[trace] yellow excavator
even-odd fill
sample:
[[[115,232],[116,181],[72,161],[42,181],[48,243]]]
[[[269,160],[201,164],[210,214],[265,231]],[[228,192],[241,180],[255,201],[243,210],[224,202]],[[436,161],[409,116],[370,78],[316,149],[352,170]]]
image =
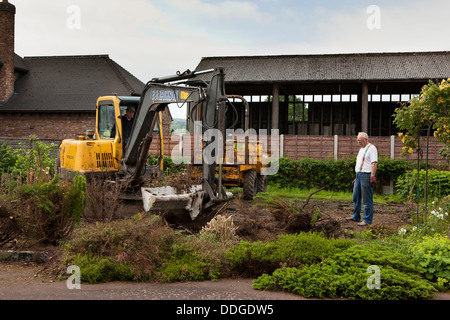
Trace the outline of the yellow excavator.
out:
[[[222,68],[195,72],[187,71],[172,76],[153,79],[147,83],[140,97],[126,97],[116,96],[100,97],[97,102],[96,121],[95,131],[88,131],[84,137],[62,140],[55,166],[62,178],[69,178],[78,173],[89,177],[98,176],[126,186],[126,190],[142,198],[144,210],[151,211],[178,210],[189,214],[194,221],[204,210],[232,198],[232,193],[226,191],[221,180],[216,177],[217,162],[203,160],[201,183],[179,193],[177,189],[169,186],[153,188],[145,187],[143,178],[147,172],[147,163],[150,145],[153,138],[155,125],[161,122],[160,114],[170,103],[185,104],[190,108],[194,107],[200,110],[207,110],[208,123],[215,122],[213,128],[225,135],[225,119],[227,100],[224,83],[225,72]],[[134,107],[135,113],[130,135],[127,139],[123,135],[122,124],[119,118],[127,107]],[[169,84],[178,81],[193,78],[198,74],[213,73],[207,86],[192,86],[184,84]],[[207,137],[203,142],[203,149],[214,142]]]

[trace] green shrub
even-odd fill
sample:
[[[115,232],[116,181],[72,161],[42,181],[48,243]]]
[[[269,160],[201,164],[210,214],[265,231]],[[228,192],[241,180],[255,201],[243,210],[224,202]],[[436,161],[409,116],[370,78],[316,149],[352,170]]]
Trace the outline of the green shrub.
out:
[[[164,172],[166,175],[175,174],[183,171],[186,169],[186,165],[183,163],[178,163],[180,164],[175,163],[173,159],[170,157],[165,157],[164,155],[163,160],[163,168]],[[156,166],[158,163],[159,156],[150,156],[148,160],[148,164],[152,166]]]
[[[420,170],[418,181],[417,180],[417,170],[412,170],[400,176],[397,180],[396,186],[398,195],[404,200],[408,200],[412,196],[414,200],[419,193],[419,199],[423,199],[424,193],[426,174],[426,170]],[[439,171],[431,168],[428,172],[428,178],[427,195],[428,199],[436,198],[440,199],[450,194],[450,172],[446,171]]]
[[[348,159],[335,161],[333,160],[322,160],[307,158],[299,160],[292,160],[288,158],[280,158],[279,169],[277,174],[269,177],[270,184],[284,187],[304,189],[317,189],[323,187],[331,191],[352,191],[351,183],[355,176],[355,170],[356,158],[353,157]],[[377,190],[381,190],[382,183],[393,179],[394,181],[411,167],[411,163],[408,160],[400,159],[380,158],[378,163],[377,176],[378,186]]]
[[[440,234],[436,234],[433,236],[425,236],[422,241],[414,246],[411,251],[419,265],[424,268],[424,272],[423,272],[427,279],[435,281],[439,280],[445,282],[449,287],[450,275],[450,239]]]
[[[265,272],[271,272],[281,265],[292,267],[296,267],[305,264],[307,265],[319,262],[331,255],[354,244],[352,241],[339,239],[328,239],[317,233],[300,233],[293,235],[282,235],[266,243],[259,241],[251,243],[247,241],[243,241],[238,245],[230,249],[226,254],[226,258],[229,259],[232,266],[235,270],[252,275],[259,275]]]
[[[378,162],[377,169],[377,178],[378,182],[386,182],[390,180],[395,181],[409,170],[412,169],[413,163],[408,160],[404,159],[393,159],[385,157],[380,157]]]
[[[15,153],[13,149],[5,143],[3,143],[0,147],[0,172],[7,172],[14,167],[17,160],[17,153]]]
[[[16,174],[21,172],[25,172],[29,169],[44,170],[48,167],[50,170],[51,177],[54,173],[54,166],[56,145],[40,142],[38,138],[34,136],[29,136],[29,146],[25,146],[23,143],[19,143],[20,147],[15,149],[10,147],[5,142],[0,149],[0,172],[5,172],[9,171]]]
[[[211,237],[199,235],[186,236],[182,233],[171,228],[158,216],[145,214],[138,214],[130,218],[114,221],[107,223],[90,224],[77,230],[72,238],[65,244],[66,252],[66,262],[77,265],[76,256],[89,257],[97,257],[108,260],[103,262],[105,266],[114,265],[108,268],[109,273],[120,272],[115,276],[111,275],[107,277],[117,279],[124,277],[121,273],[126,266],[127,276],[136,281],[162,281],[166,282],[183,281],[196,281],[219,278],[221,274],[221,266],[224,249],[220,243]],[[89,281],[95,281],[96,277],[92,274]]]
[[[218,279],[221,275],[221,269],[220,262],[211,255],[205,254],[190,247],[188,243],[174,246],[171,254],[163,265],[160,276],[160,280],[165,282],[186,281],[198,281]]]
[[[102,222],[98,222],[94,224],[89,224],[76,230],[70,240],[65,243],[66,252],[66,263],[76,264],[70,260],[79,255],[101,257],[116,262],[118,261],[131,267],[135,271],[134,280],[154,280],[158,278],[159,274],[159,270],[170,254],[173,246],[181,240],[179,235],[163,223],[162,219],[159,216],[138,214],[130,218],[120,220],[116,220],[108,223]]]
[[[354,171],[352,174],[352,165],[354,168],[354,160],[341,160],[337,161],[329,160],[324,161],[316,159],[307,158],[299,160],[292,160],[288,158],[280,158],[279,169],[278,173],[269,177],[269,182],[276,185],[286,187],[305,189],[319,188],[325,186],[328,190],[341,191],[343,190],[348,191],[351,182],[354,176]]]
[[[81,280],[82,282],[91,283],[95,283],[115,281],[125,281],[134,280],[134,273],[131,267],[125,264],[114,262],[108,258],[102,258],[91,253],[84,255],[79,254],[71,260],[71,264],[79,267]]]
[[[408,256],[395,253],[383,246],[355,245],[342,252],[336,254],[322,262],[302,267],[302,269],[292,268],[279,268],[272,275],[264,274],[253,282],[254,289],[261,290],[276,290],[281,289],[307,297],[326,298],[335,298],[344,297],[354,299],[377,300],[430,299],[434,298],[434,287],[419,275],[421,269],[417,267],[410,261]],[[369,289],[367,283],[371,275],[368,271],[369,266],[378,266],[381,272],[380,289]]]
[[[59,241],[64,239],[71,235],[74,227],[80,223],[82,213],[86,203],[85,190],[86,192],[86,179],[82,176],[77,176],[71,181],[61,181],[58,175],[48,183],[37,182],[31,185],[24,185],[17,187],[10,201],[15,203],[15,210],[19,211],[18,219],[20,220],[25,235],[42,242],[56,245]]]

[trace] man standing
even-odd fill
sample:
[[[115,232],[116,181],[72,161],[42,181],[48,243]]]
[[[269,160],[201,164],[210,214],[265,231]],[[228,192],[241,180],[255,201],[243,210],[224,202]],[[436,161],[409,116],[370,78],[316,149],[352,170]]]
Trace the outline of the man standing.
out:
[[[357,225],[362,226],[371,225],[373,217],[373,188],[376,183],[376,175],[378,159],[378,155],[377,148],[373,145],[369,143],[367,133],[360,132],[357,137],[357,141],[361,148],[358,154],[355,168],[356,176],[354,182],[353,197],[354,207],[353,216],[347,220],[357,221],[357,222],[361,221],[361,205],[363,204],[364,208],[363,215],[363,221]]]

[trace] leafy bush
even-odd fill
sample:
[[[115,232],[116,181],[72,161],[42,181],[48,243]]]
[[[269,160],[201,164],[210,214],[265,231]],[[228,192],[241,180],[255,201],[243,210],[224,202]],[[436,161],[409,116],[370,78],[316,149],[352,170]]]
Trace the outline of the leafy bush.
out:
[[[356,162],[356,158],[352,158],[345,160],[322,160],[306,158],[299,160],[292,160],[288,158],[280,158],[279,170],[277,174],[269,177],[269,182],[273,185],[285,187],[305,189],[311,189],[324,187],[328,190],[333,191],[351,191],[351,182],[354,178],[355,174],[354,170]],[[378,163],[377,176],[379,184],[390,179],[395,179],[406,172],[412,165],[408,160],[400,159],[380,158]]]
[[[78,254],[72,261],[72,265],[77,265],[81,270],[80,274],[82,282],[90,283],[94,283],[114,281],[126,281],[133,280],[134,274],[131,267],[122,263],[116,263],[107,258],[103,258],[90,254],[84,255]]]
[[[441,156],[448,162],[450,161],[450,129],[448,125],[450,121],[449,111],[450,103],[450,78],[444,79],[440,83],[430,80],[428,84],[422,87],[420,95],[414,96],[408,103],[402,103],[399,107],[395,109],[394,121],[393,122],[400,131],[398,135],[402,138],[403,146],[403,154],[411,153],[419,148],[419,140],[423,133],[423,129],[432,126],[437,141],[445,145],[440,151]],[[423,143],[421,148],[423,152]]]
[[[220,261],[213,257],[215,256],[196,250],[187,243],[184,243],[180,245],[174,245],[171,253],[166,262],[164,263],[161,271],[160,280],[165,282],[186,281],[199,281],[215,279],[219,278],[221,275],[221,268]]]
[[[14,167],[17,160],[17,154],[15,153],[14,152],[12,148],[5,143],[3,143],[0,147],[0,172],[8,172],[10,169]]]
[[[394,159],[383,157],[379,159],[377,167],[377,180],[381,182],[391,180],[395,182],[398,178],[404,174],[409,170],[412,169],[413,163],[408,160],[404,159]]]
[[[164,172],[166,175],[175,174],[183,171],[186,169],[186,165],[183,163],[178,163],[180,164],[175,163],[173,159],[170,157],[165,157],[164,155],[163,160],[163,168]],[[150,156],[148,160],[148,164],[152,166],[156,166],[158,163],[159,156]]]
[[[281,289],[301,295],[305,297],[330,298],[344,297],[354,299],[376,300],[425,299],[432,299],[434,295],[434,287],[427,281],[421,278],[419,274],[421,270],[410,261],[408,256],[395,253],[383,246],[355,245],[342,252],[337,253],[328,259],[299,269],[295,268],[279,268],[272,275],[264,274],[253,282],[254,289],[261,290],[274,290]],[[378,266],[381,272],[380,289],[369,289],[367,284],[369,279],[368,268],[373,265]]]
[[[419,192],[419,199],[423,199],[424,195],[426,172],[425,170],[419,170],[419,179],[417,182],[417,170],[411,170],[399,177],[396,184],[397,192],[401,199],[406,200],[411,197],[416,198]],[[427,194],[429,199],[434,198],[440,199],[450,194],[450,172],[446,171],[440,171],[433,169],[428,170],[428,179]]]
[[[301,233],[292,235],[282,235],[277,238],[266,243],[260,241],[251,243],[247,241],[243,241],[238,245],[230,249],[226,254],[226,258],[229,259],[233,268],[244,273],[249,273],[252,275],[259,275],[265,272],[271,272],[281,265],[292,267],[319,262],[340,250],[347,248],[353,244],[351,240],[333,239],[328,239],[317,233]]]
[[[329,190],[339,191],[344,190],[348,191],[351,182],[354,176],[351,169],[354,164],[352,160],[343,161],[345,160],[335,161],[329,160],[325,161],[307,158],[299,160],[292,160],[288,158],[280,158],[279,169],[278,174],[269,177],[269,183],[277,185],[287,187],[305,189],[319,188],[324,186]]]
[[[0,209],[8,214],[20,227],[20,235],[38,242],[39,243],[57,245],[59,241],[70,236],[74,228],[80,221],[80,216],[84,209],[86,184],[84,177],[77,176],[71,181],[61,181],[57,175],[54,179],[49,182],[37,182],[31,185],[25,184],[14,189],[9,195],[1,197]]]
[[[96,275],[97,271],[91,264],[100,259],[107,259],[103,263],[109,272],[108,279],[122,279],[126,276],[129,280],[160,281],[168,282],[179,281],[197,281],[211,279],[216,279],[221,276],[222,257],[225,250],[221,244],[211,237],[204,235],[186,236],[168,227],[159,216],[138,214],[130,218],[104,223],[90,224],[77,230],[71,240],[66,243],[66,263],[77,265],[79,257],[87,261],[85,267],[89,268],[87,272],[92,273],[89,277],[90,281],[104,281]],[[82,275],[85,271],[83,267],[79,265]],[[119,273],[113,276],[114,271]]]
[[[9,171],[16,174],[21,172],[25,172],[29,169],[42,170],[46,168],[50,168],[50,174],[53,175],[55,156],[55,152],[56,145],[40,142],[36,136],[30,136],[29,141],[29,146],[26,146],[22,143],[20,143],[20,148],[13,149],[5,143],[0,147],[0,172],[5,172]]]
[[[445,283],[449,286],[450,276],[450,239],[439,234],[435,234],[434,236],[425,236],[422,241],[413,247],[411,251],[419,265],[424,268],[424,273],[427,279],[436,281],[440,278],[440,282]]]

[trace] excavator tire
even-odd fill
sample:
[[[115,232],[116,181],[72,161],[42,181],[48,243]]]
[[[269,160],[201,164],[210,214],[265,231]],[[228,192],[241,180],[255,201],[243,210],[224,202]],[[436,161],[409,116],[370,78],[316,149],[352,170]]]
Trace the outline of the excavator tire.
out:
[[[267,191],[267,187],[268,179],[266,175],[259,175],[258,173],[257,178],[257,192],[265,193]]]
[[[256,171],[252,169],[253,170],[249,170],[244,173],[243,194],[243,198],[246,200],[253,200],[253,199],[256,195],[258,190],[257,175]]]

